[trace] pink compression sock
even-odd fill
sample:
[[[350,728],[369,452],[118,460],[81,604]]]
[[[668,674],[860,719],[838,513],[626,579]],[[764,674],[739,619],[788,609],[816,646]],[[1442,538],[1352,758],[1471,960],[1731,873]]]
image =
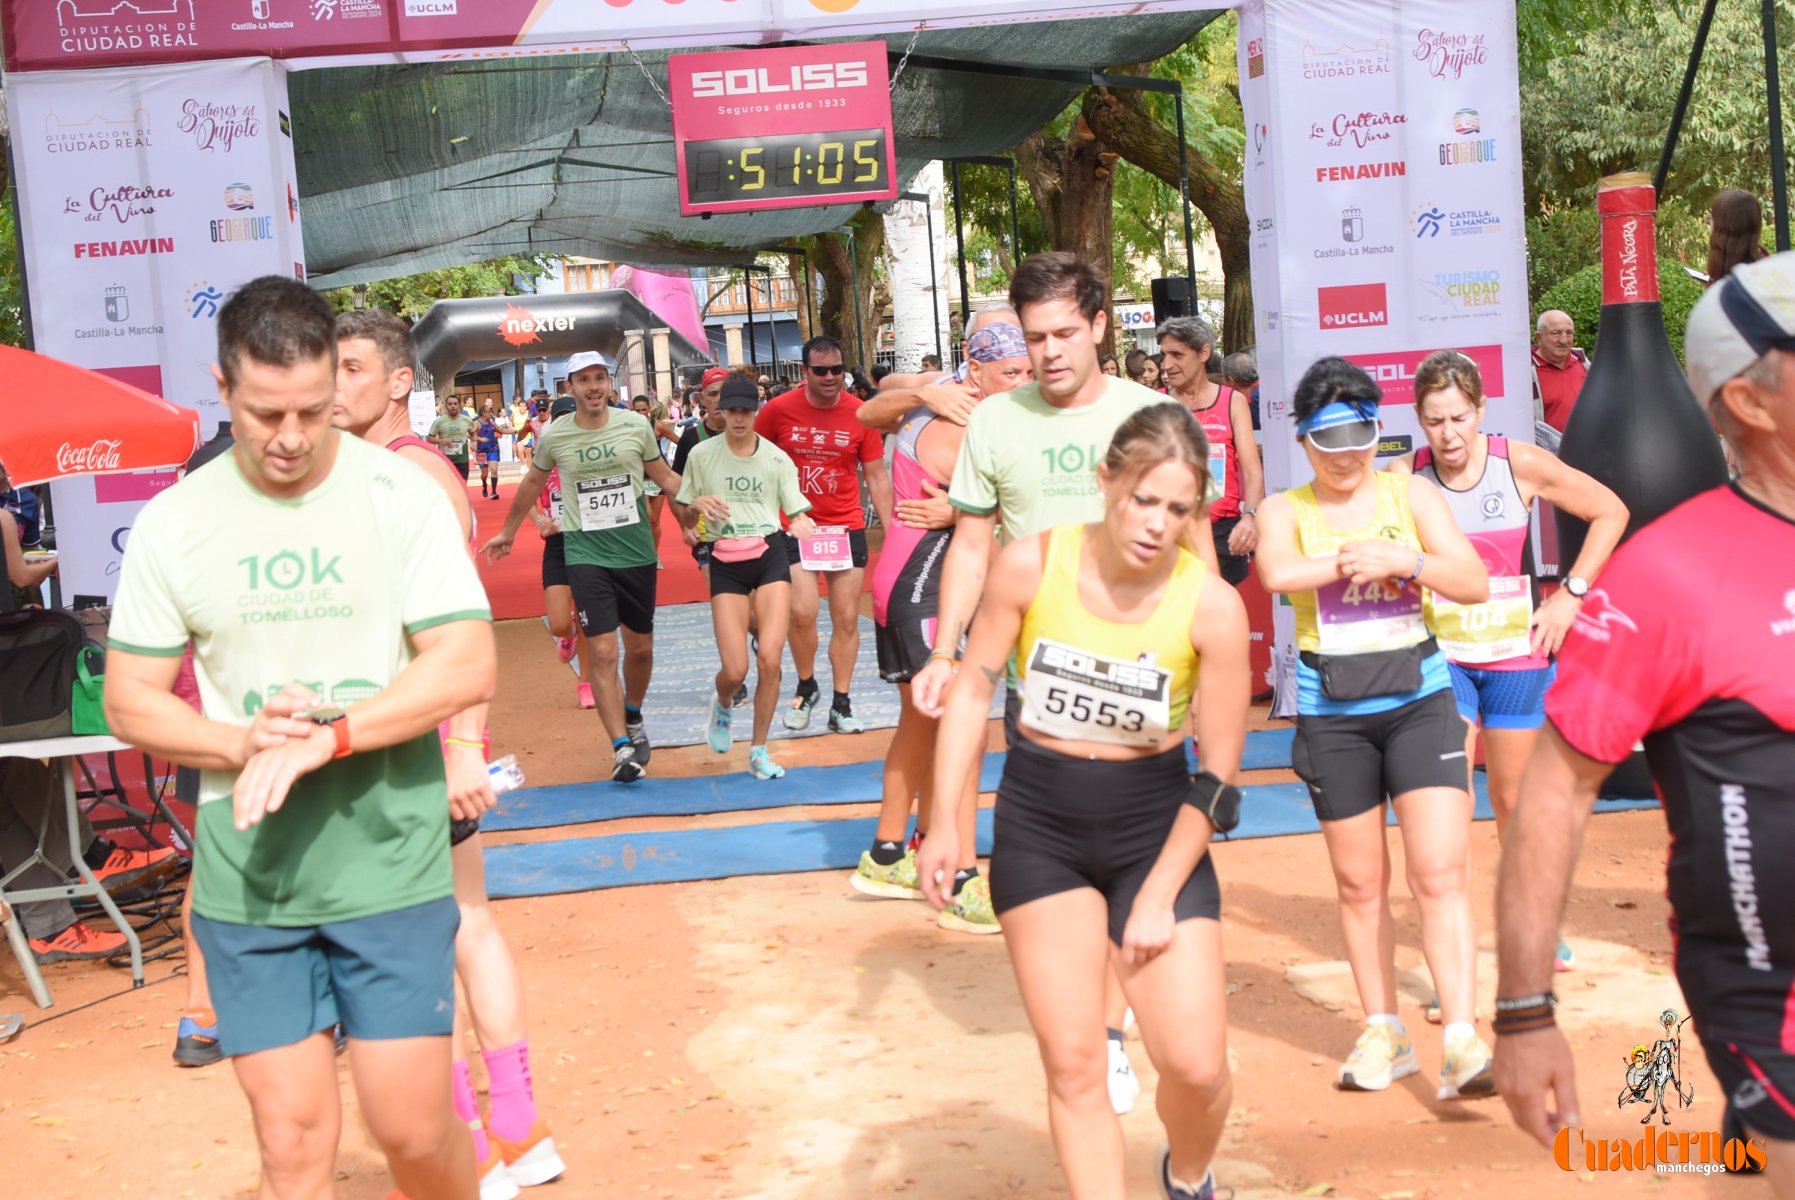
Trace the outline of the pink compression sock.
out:
[[[513,1045],[490,1051],[482,1051],[489,1074],[489,1100],[488,1124],[493,1133],[515,1143],[527,1138],[537,1119],[529,1062],[528,1039]]]
[[[476,1093],[472,1081],[469,1061],[464,1058],[454,1062],[452,1070],[452,1087],[453,1105],[456,1115],[470,1130],[475,1146],[477,1161],[485,1162],[489,1156],[489,1143],[480,1118]]]

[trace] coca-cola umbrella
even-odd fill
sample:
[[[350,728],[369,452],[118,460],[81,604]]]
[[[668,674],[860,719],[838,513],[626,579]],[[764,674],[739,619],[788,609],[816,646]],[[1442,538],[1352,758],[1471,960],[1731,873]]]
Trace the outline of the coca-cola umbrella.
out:
[[[78,475],[119,473],[177,466],[185,462],[199,444],[199,413],[110,377],[30,351],[0,345],[0,379],[11,400],[0,423],[0,459],[13,486],[26,486]]]

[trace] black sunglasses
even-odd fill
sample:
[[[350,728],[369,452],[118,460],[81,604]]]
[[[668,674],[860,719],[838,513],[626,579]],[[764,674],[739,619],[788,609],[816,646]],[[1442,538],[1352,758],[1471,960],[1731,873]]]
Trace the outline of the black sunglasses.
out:
[[[846,370],[845,365],[841,364],[833,365],[812,365],[807,368],[812,374],[823,376],[844,374]]]

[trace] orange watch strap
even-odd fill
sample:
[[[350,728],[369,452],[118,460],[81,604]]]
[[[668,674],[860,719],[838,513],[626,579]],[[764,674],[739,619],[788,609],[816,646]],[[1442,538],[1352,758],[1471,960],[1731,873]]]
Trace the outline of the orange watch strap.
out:
[[[332,761],[348,757],[352,752],[347,716],[346,714],[331,724],[335,741],[335,751]]]

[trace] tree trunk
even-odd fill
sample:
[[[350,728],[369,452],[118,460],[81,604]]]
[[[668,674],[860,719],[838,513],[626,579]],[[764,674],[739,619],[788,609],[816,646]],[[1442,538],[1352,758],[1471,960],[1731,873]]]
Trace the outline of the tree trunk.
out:
[[[787,278],[792,282],[796,311],[796,323],[801,341],[807,341],[814,333],[811,321],[811,314],[814,304],[811,294],[813,279],[809,266],[809,255],[798,252],[786,252]]]
[[[870,209],[861,209],[849,223],[856,234],[852,244],[846,235],[829,233],[815,235],[819,253],[815,264],[824,284],[818,319],[824,333],[842,342],[845,363],[869,367],[877,350],[882,310],[878,295],[876,265],[883,253],[885,237],[882,217]],[[856,266],[859,286],[859,323],[857,327],[854,286]],[[850,261],[850,243],[855,257]]]
[[[1216,237],[1224,275],[1224,318],[1221,332],[1222,346],[1230,352],[1255,342],[1250,271],[1250,227],[1241,184],[1194,148],[1186,146],[1191,201],[1204,215]],[[1178,143],[1175,133],[1159,123],[1143,108],[1140,92],[1092,87],[1086,91],[1081,115],[1103,142],[1130,162],[1178,190]]]
[[[1108,293],[1113,275],[1113,178],[1110,165],[1113,159],[1091,125],[1081,115],[1065,139],[1036,134],[1026,139],[1014,150],[1017,162],[1046,226],[1047,237],[1053,249],[1071,251],[1090,262],[1100,274]],[[1100,352],[1113,353],[1117,329],[1112,313]]]
[[[946,348],[938,334],[945,334],[946,282],[953,267],[943,256],[947,239],[932,237],[933,231],[944,226],[942,165],[934,160],[922,168],[906,189],[929,196],[927,205],[900,201],[884,217],[888,257],[887,275],[893,297],[892,325],[896,368],[903,371],[919,370],[922,357],[929,354],[945,354]]]

